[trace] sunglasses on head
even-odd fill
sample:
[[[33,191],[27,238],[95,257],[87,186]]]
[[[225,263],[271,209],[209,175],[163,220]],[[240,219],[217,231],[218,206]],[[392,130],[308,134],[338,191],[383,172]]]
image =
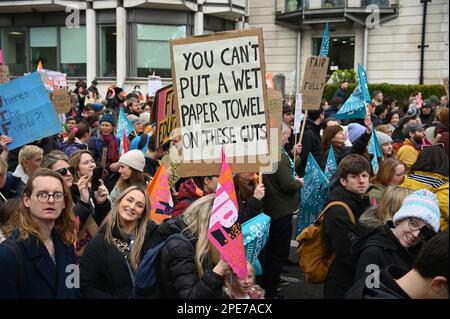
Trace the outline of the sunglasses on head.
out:
[[[66,168],[62,168],[55,171],[56,172],[62,175],[62,176],[66,176],[70,171],[71,175],[75,175],[74,174],[75,171],[73,167],[68,167]]]

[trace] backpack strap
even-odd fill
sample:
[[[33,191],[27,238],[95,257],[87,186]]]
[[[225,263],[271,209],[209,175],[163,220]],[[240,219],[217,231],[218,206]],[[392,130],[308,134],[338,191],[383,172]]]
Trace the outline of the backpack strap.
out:
[[[13,252],[15,256],[17,264],[18,269],[17,292],[20,295],[23,285],[23,276],[24,278],[23,271],[24,273],[23,266],[23,258],[21,250],[18,243],[15,240],[7,239],[6,240],[2,242],[2,244],[10,248]]]
[[[328,203],[321,213],[317,219],[318,220],[320,220],[323,224],[323,220],[325,216],[325,213],[333,206],[343,206],[346,211],[351,221],[354,226],[356,224],[354,215],[350,207],[345,202],[339,201],[333,201],[329,203]],[[336,256],[336,252],[333,252],[329,258],[328,261],[328,266],[330,266],[333,262]]]

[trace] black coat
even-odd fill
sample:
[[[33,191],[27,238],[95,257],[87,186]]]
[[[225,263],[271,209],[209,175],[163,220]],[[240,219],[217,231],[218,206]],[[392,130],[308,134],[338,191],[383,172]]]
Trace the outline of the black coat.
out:
[[[80,194],[77,185],[72,185],[71,190],[72,199],[74,204],[74,214],[80,218],[80,222],[79,229],[81,229],[85,223],[90,214],[99,226],[111,209],[111,204],[108,198],[104,203],[100,204],[96,203],[95,197],[93,192],[89,188],[90,194],[90,198],[93,200],[88,203],[84,203],[80,198]]]
[[[315,124],[312,120],[308,118],[305,125],[305,129],[303,137],[301,142],[302,146],[302,151],[300,155],[301,161],[300,165],[298,168],[297,172],[299,176],[305,176],[305,170],[309,153],[311,153],[317,162],[320,162],[320,154],[321,138],[320,133],[321,127]]]
[[[27,240],[15,242],[18,248],[18,255],[9,247],[4,244],[0,244],[0,299],[72,299],[79,298],[79,290],[76,288],[67,288],[66,281],[76,284],[76,273],[66,266],[76,265],[75,249],[73,245],[65,245],[54,230],[50,236],[52,236],[55,251],[56,265],[53,262],[45,246],[41,241],[34,237],[29,237]],[[22,258],[22,268],[18,264],[18,258]],[[18,238],[14,234],[9,238]],[[75,277],[73,281],[69,276]],[[21,287],[18,286],[21,280]],[[18,272],[22,269],[21,274]]]
[[[324,283],[324,298],[338,299],[343,298],[345,293],[354,283],[354,275],[357,261],[355,256],[351,254],[350,249],[352,245],[358,238],[355,225],[351,222],[350,218],[345,210],[342,206],[333,206],[327,212],[324,219],[324,229],[326,246],[329,252],[336,252],[336,257],[330,267]],[[362,214],[370,205],[369,199],[365,196],[363,196],[347,191],[343,186],[339,186],[330,193],[328,202],[335,201],[342,201],[349,205],[353,213],[356,222]]]
[[[161,251],[159,267],[157,270],[157,277],[159,281],[160,292],[162,298],[175,299],[219,299],[223,298],[223,292],[224,278],[212,271],[213,267],[206,261],[203,266],[204,274],[200,279],[198,276],[195,263],[195,248],[196,241],[188,231],[183,231],[186,227],[181,218],[172,218],[165,220],[159,229],[162,238],[164,239],[172,234],[183,232],[184,238],[170,240]]]
[[[407,273],[403,270],[394,266],[390,266],[383,270],[371,274],[374,279],[379,277],[379,287],[368,287],[365,277],[360,280],[346,293],[345,298],[348,299],[410,299],[409,295],[407,295],[397,283],[395,280],[400,278]],[[373,282],[373,279],[369,279],[369,282]]]
[[[87,245],[80,263],[80,275],[81,279],[80,286],[83,298],[128,298],[131,294],[133,286],[124,254],[120,252],[116,246],[112,246],[107,243],[105,239],[105,226],[102,226],[96,236]],[[157,226],[153,221],[149,220],[145,237],[141,253],[141,260],[149,248],[150,249],[160,243],[160,238],[157,230]],[[129,243],[130,239],[122,237],[117,227],[113,231],[113,237],[117,238],[123,242]]]
[[[394,265],[408,272],[412,267],[414,260],[417,255],[419,250],[422,245],[420,244],[409,249],[402,246],[397,238],[391,230],[394,226],[392,222],[389,222],[361,238],[352,246],[351,250],[353,254],[358,257],[355,276],[355,282],[367,275],[366,270],[367,265],[377,265],[381,271],[383,269],[390,265]]]

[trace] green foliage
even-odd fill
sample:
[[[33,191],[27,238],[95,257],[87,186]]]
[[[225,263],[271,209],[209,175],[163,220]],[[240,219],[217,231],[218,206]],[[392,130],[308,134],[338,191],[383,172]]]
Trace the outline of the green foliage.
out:
[[[398,101],[398,103],[404,100],[408,100],[411,94],[417,92],[421,92],[424,100],[432,95],[434,95],[439,98],[445,94],[445,90],[444,85],[403,85],[384,83],[378,84],[369,84],[369,91],[372,96],[373,92],[379,90],[383,92],[384,97],[390,97]],[[335,91],[340,87],[340,84],[326,84],[324,89],[323,98],[331,101]],[[346,93],[346,97],[350,96],[357,84],[350,84],[348,89]]]
[[[356,83],[356,73],[354,69],[346,69],[342,70],[337,70],[332,74],[331,78],[334,84],[340,84],[345,80],[346,80],[350,83]]]

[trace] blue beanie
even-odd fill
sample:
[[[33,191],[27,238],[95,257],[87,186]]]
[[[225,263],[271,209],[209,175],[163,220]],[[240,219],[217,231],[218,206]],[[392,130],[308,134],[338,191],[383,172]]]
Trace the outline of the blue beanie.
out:
[[[356,123],[352,123],[348,125],[348,135],[349,139],[352,144],[366,131],[366,127],[361,125],[361,124]]]
[[[425,189],[420,189],[405,198],[401,207],[393,216],[393,221],[395,224],[400,221],[407,218],[417,218],[422,220],[431,227],[432,227],[435,232],[438,232],[440,227],[440,215],[439,204],[437,198],[435,194]]]
[[[104,114],[99,122],[101,124],[103,122],[107,122],[111,123],[112,126],[115,126],[116,124],[114,117],[109,113],[105,113],[107,114]]]

